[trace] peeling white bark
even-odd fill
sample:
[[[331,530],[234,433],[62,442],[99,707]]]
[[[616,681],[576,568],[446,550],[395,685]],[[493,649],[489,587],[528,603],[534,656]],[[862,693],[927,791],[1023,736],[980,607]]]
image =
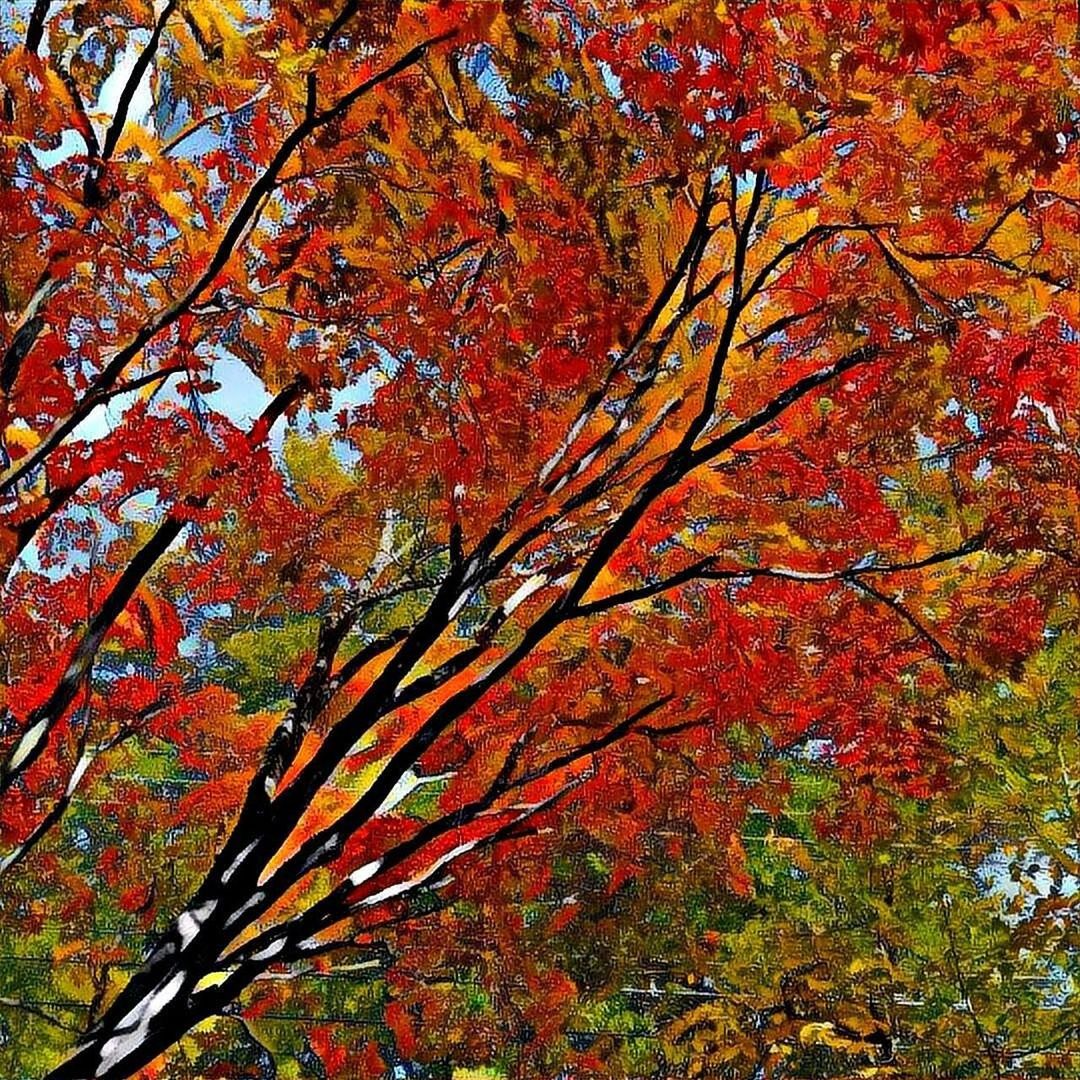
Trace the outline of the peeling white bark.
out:
[[[94,1077],[102,1077],[115,1068],[146,1041],[153,1021],[180,992],[185,978],[184,971],[177,971],[166,983],[150,994],[124,1017],[118,1029],[118,1034],[107,1040],[101,1050],[99,1066]]]

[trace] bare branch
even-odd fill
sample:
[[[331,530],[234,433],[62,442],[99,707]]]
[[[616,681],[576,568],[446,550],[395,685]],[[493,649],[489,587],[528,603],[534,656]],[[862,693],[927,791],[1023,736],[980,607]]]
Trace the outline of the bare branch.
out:
[[[804,377],[778,394],[765,406],[721,435],[692,451],[687,462],[687,471],[707,462],[767,425],[808,394],[856,367],[873,362],[881,356],[883,349],[877,345],[866,345],[852,351],[831,365]]]
[[[693,225],[676,263],[627,345],[620,353],[604,381],[585,401],[577,418],[559,447],[540,472],[539,479],[545,491],[555,492],[584,469],[582,462],[594,460],[601,450],[618,436],[623,420],[655,379],[659,360],[679,327],[692,310],[719,285],[719,280],[708,290],[696,295],[690,305],[693,276],[713,233],[708,221],[717,202],[710,183],[706,184]],[[624,371],[653,331],[685,279],[686,285],[683,302],[652,351],[649,373],[634,390],[625,406],[606,433],[600,437],[560,476],[557,471],[588,421],[605,399],[618,375]]]
[[[34,1016],[59,1029],[76,1034],[81,1031],[81,1027],[60,1020],[50,1014],[35,1003],[22,1001],[7,997],[0,997],[0,1007],[19,1010]]]
[[[990,243],[1012,215],[1028,206],[1037,192],[1030,188],[1024,195],[1005,206],[996,219],[970,248],[958,251],[915,251],[900,245],[893,239],[892,246],[901,255],[914,261],[923,262],[964,261],[968,260],[985,262],[1004,270],[1040,280],[1056,288],[1067,288],[1072,284],[1068,278],[1058,278],[1047,272],[1025,268],[1012,259],[1002,257],[989,250]]]
[[[930,647],[936,659],[947,668],[955,667],[958,661],[925,626],[918,620],[896,596],[884,592],[867,581],[854,577],[847,579],[852,586],[886,606],[900,616]]]
[[[249,107],[257,102],[265,95],[265,91],[260,91],[243,104],[234,108],[222,107],[208,111],[200,118],[194,121],[161,147],[161,153],[166,156],[172,153],[185,141],[216,120],[235,114]]]
[[[53,0],[36,0],[28,21],[25,42],[26,49],[31,53],[37,53],[41,43],[45,26]]]
[[[245,958],[282,936],[307,937],[333,924],[324,920],[331,915],[336,922],[356,907],[346,899],[361,885],[381,879],[391,870],[447,833],[462,828],[490,812],[500,799],[597,753],[626,736],[633,728],[672,700],[667,695],[637,710],[607,732],[556,757],[515,779],[513,775],[533,733],[527,731],[518,738],[483,795],[419,829],[413,836],[392,848],[370,864],[358,870],[307,911],[279,927],[268,930],[242,948]],[[340,852],[345,842],[371,815],[365,811],[357,813],[357,803],[333,823],[308,839],[260,888],[261,900],[247,910],[243,922],[234,928],[234,934],[267,910],[273,901],[315,867],[324,865]]]
[[[737,347],[740,351],[752,349],[765,341],[770,337],[781,332],[790,326],[827,310],[827,305],[823,303],[814,306],[805,311],[787,315],[775,320],[750,337],[741,342]]]
[[[116,735],[93,748],[86,748],[85,738],[79,740],[76,763],[71,772],[61,796],[28,836],[0,859],[0,877],[24,860],[41,841],[63,817],[90,767],[99,756],[115,748],[138,732],[138,726],[124,726]],[[140,712],[139,721],[144,721],[165,706],[165,699],[160,700]]]
[[[895,228],[895,223],[851,223],[847,224],[826,224],[816,225],[805,231],[802,235],[782,246],[779,250],[761,269],[745,292],[740,307],[745,308],[750,301],[760,293],[774,273],[790,258],[797,253],[811,241],[823,237],[849,232],[859,232],[871,234],[880,231]]]
[[[158,17],[146,46],[141,50],[119,95],[113,117],[105,134],[101,151],[101,161],[108,161],[114,152],[127,121],[129,109],[140,84],[155,56],[166,24],[176,9],[178,0],[167,0]]]
[[[745,567],[721,568],[717,566],[718,558],[711,557],[697,561],[678,573],[639,587],[618,592],[578,606],[575,612],[582,617],[603,613],[614,608],[653,597],[695,580],[742,580],[758,578],[773,578],[807,584],[853,582],[861,578],[911,572],[965,557],[981,549],[984,538],[980,536],[954,549],[937,553],[922,559],[906,563],[858,565],[831,571],[801,571],[783,567]]]

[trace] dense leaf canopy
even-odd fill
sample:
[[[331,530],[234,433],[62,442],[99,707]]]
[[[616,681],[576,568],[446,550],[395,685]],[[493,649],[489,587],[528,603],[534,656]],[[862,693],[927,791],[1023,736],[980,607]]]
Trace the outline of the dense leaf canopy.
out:
[[[1077,585],[1080,476],[1076,6],[1066,0],[625,0],[21,0],[0,12],[0,926],[0,1072],[26,1078],[375,1076],[473,1068],[504,1076],[1060,1076],[1077,1044]]]

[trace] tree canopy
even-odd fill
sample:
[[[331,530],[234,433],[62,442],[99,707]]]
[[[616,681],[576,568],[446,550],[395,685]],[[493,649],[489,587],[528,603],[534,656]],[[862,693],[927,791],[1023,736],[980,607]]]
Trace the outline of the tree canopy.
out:
[[[0,1061],[9,1076],[72,1080],[142,1077],[459,1076],[1055,1076],[1077,1059],[1077,528],[1080,512],[1076,7],[1065,0],[625,0],[24,0],[0,12],[0,666]]]

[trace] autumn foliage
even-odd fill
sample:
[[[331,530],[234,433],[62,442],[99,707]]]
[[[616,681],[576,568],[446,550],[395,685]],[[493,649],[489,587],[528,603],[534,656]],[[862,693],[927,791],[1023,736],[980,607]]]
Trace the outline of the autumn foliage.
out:
[[[891,841],[922,845],[977,815],[962,799],[994,771],[972,772],[996,685],[1064,716],[1065,646],[1075,626],[1080,475],[1076,6],[1067,2],[684,0],[265,0],[35,0],[0,14],[0,569],[0,917],[14,957],[0,999],[10,1074],[58,1079],[264,1075],[263,1060],[295,1063],[279,1075],[368,1076],[433,1061],[523,1076],[730,1075],[850,1075],[927,1075],[920,1040],[1000,1077],[1032,1075],[1021,1029],[905,1019],[865,1002],[946,975],[969,1005],[954,932],[966,894],[911,907],[946,912],[932,945],[886,943],[906,927],[877,854]],[[809,956],[804,928],[828,925],[808,884],[797,904],[776,890],[777,861],[824,892],[870,881],[863,911],[879,931]],[[1080,853],[1051,828],[1038,847],[1058,869],[1062,913],[1038,896],[1038,926],[1076,935],[1064,882]],[[681,1007],[657,1011],[638,971],[662,952],[690,978]],[[660,1051],[640,1049],[610,1010],[634,977]],[[1018,838],[983,833],[956,843],[991,860]],[[788,974],[749,985],[772,951],[791,957]],[[679,931],[655,929],[649,905],[668,903]],[[722,956],[729,996],[699,980]],[[818,844],[839,880],[813,878]],[[860,948],[885,958],[860,982]]]

